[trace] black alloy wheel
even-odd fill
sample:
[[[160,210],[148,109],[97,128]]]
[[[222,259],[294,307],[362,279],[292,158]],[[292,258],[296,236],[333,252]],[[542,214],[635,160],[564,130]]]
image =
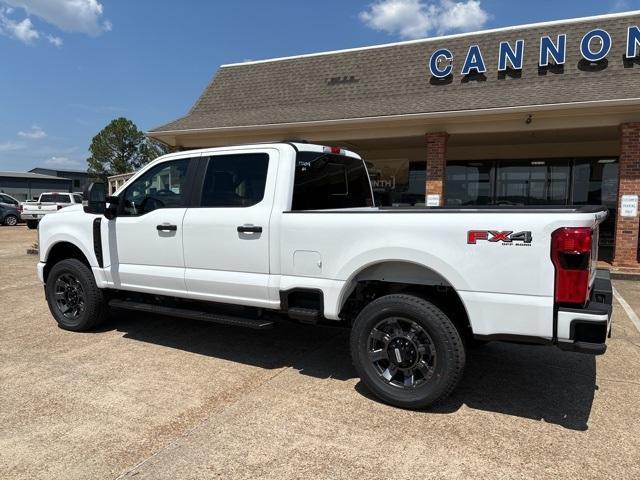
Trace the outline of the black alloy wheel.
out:
[[[381,379],[398,388],[415,388],[428,381],[434,374],[437,359],[435,345],[428,333],[417,323],[410,319],[398,317],[390,317],[379,322],[371,331],[369,335],[368,351],[370,360]]]
[[[85,295],[82,286],[77,278],[70,273],[63,273],[55,279],[54,290],[55,288],[55,303],[61,314],[69,320],[75,320],[85,311]]]

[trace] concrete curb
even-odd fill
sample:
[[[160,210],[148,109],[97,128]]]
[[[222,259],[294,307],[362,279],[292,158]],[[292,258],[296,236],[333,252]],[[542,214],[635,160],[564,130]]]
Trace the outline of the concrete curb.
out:
[[[640,281],[640,273],[632,273],[620,272],[610,271],[610,273],[611,279],[622,280]]]

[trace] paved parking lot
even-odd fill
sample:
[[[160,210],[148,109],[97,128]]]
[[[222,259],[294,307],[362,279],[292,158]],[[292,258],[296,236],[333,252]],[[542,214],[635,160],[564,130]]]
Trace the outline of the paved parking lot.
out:
[[[34,271],[37,258],[24,254],[37,235],[23,227],[1,227],[0,236],[0,479],[67,479],[305,478],[640,478],[640,335],[619,304],[615,303],[613,336],[606,356],[594,357],[562,352],[553,348],[491,344],[472,352],[464,379],[455,394],[441,406],[425,412],[402,411],[376,402],[360,384],[350,364],[346,331],[289,325],[261,332],[175,319],[120,314],[101,331],[79,334],[59,330],[50,316]],[[640,309],[640,282],[615,282],[615,287],[637,313]]]

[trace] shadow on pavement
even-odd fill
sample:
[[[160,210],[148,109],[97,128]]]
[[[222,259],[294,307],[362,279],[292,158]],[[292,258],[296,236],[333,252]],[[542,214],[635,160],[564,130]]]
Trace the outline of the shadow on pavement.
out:
[[[596,387],[596,365],[594,356],[562,352],[554,347],[517,345],[495,342],[469,352],[465,374],[459,386],[449,398],[425,412],[441,414],[454,413],[464,404],[471,408],[542,421],[575,430],[586,430]],[[119,312],[110,327],[124,333],[125,338],[141,341],[268,369],[291,367],[303,374],[318,378],[352,379],[356,377],[349,355],[348,331],[341,328],[319,327],[284,323],[271,330],[258,331],[239,327],[230,327],[195,321]],[[359,382],[355,388],[360,394],[377,401]]]
[[[435,413],[448,413],[458,410],[463,403],[471,408],[500,413],[556,424],[568,429],[584,431],[588,428],[588,421],[596,388],[596,365],[595,356],[562,352],[554,347],[520,345],[501,343],[492,343],[470,352],[464,377],[456,391],[441,404],[430,410]]]

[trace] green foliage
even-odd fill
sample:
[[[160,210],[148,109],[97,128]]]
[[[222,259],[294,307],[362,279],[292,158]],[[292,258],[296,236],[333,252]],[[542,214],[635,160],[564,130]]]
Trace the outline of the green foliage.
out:
[[[137,170],[145,164],[161,155],[168,153],[165,145],[146,137],[131,120],[121,117],[113,120],[94,137],[89,148],[91,155],[87,160],[89,166],[88,171],[95,178],[104,179],[108,176],[132,172]]]

